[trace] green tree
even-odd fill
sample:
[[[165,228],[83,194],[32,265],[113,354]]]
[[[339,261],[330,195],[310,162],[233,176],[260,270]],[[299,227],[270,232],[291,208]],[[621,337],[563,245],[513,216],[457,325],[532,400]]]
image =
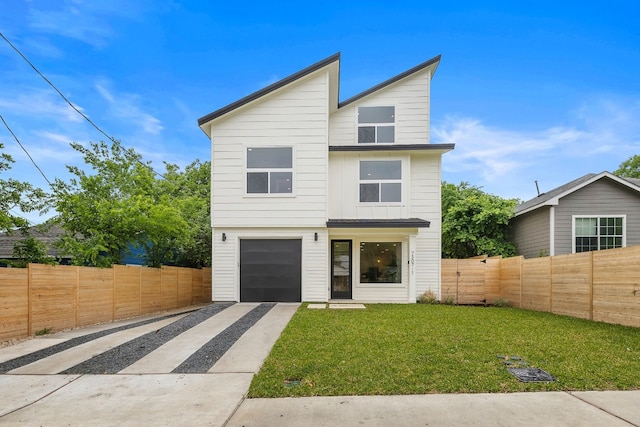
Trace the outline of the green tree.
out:
[[[613,174],[621,177],[628,178],[640,178],[640,155],[633,155],[619,165],[618,169],[613,172]]]
[[[14,244],[13,253],[14,260],[8,261],[4,261],[14,267],[25,268],[29,263],[48,264],[53,265],[57,263],[56,260],[47,255],[47,245],[31,236],[26,236],[25,238],[19,241]]]
[[[30,183],[22,182],[11,178],[9,179],[0,179],[0,231],[5,232],[11,232],[18,228],[25,229],[30,225],[27,220],[11,212],[12,210],[17,209],[23,212],[29,212],[43,208],[43,202],[45,198],[45,194],[43,190],[33,187]],[[0,153],[0,172],[4,172],[11,169],[11,164],[14,162],[11,156],[5,153]],[[4,144],[0,143],[0,150],[4,148]]]
[[[212,244],[210,214],[210,162],[201,162],[197,160],[188,165],[182,172],[175,164],[166,164],[165,180],[160,183],[165,186],[162,191],[174,200],[179,201],[179,206],[182,216],[189,225],[187,232],[177,243],[175,250],[175,264],[187,267],[202,267],[211,266],[211,248]]]
[[[132,149],[124,149],[118,141],[110,145],[92,142],[88,148],[76,143],[71,146],[83,155],[84,162],[92,168],[93,173],[89,174],[75,166],[67,166],[73,177],[68,183],[58,179],[54,184],[53,205],[58,213],[57,220],[66,231],[59,245],[63,252],[72,256],[76,264],[104,267],[121,263],[125,254],[131,253],[132,248],[143,248],[143,263],[150,266],[191,264],[200,266],[203,262],[184,259],[187,248],[195,234],[193,220],[198,204],[208,206],[210,200],[194,200],[201,195],[195,191],[196,184],[191,182],[188,177],[193,174],[199,177],[199,162],[195,162],[183,173],[176,165],[166,165],[168,173],[162,178],[157,176],[148,163],[143,163],[141,156]],[[208,178],[205,184],[208,189]]]
[[[442,187],[442,257],[447,258],[466,258],[481,255],[495,256],[501,255],[506,257],[516,255],[515,245],[510,241],[508,224],[518,200],[514,199],[505,199],[484,192],[479,188],[463,182],[459,185],[443,182]]]

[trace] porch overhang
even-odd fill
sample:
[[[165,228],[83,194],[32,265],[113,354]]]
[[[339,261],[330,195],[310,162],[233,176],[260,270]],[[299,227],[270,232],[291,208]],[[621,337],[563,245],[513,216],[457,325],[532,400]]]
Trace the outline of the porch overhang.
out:
[[[430,221],[418,218],[406,218],[402,219],[330,219],[326,222],[327,228],[428,228],[430,225]]]

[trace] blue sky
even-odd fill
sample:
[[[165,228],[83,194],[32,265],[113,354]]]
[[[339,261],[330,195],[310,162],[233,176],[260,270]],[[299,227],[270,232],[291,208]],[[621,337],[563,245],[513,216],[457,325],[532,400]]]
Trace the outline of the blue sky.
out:
[[[498,196],[526,200],[536,195],[535,180],[544,192],[590,172],[612,171],[631,155],[640,154],[640,5],[633,1],[585,2],[572,1],[502,2],[357,1],[323,2],[242,2],[137,0],[1,0],[0,5],[0,31],[85,114],[109,134],[138,151],[159,170],[163,161],[185,165],[196,159],[209,159],[209,142],[197,125],[198,118],[337,52],[341,52],[340,99],[347,98],[441,53],[442,60],[432,82],[432,143],[456,143],[456,149],[443,157],[443,180],[455,183],[466,181]],[[60,98],[4,41],[0,39],[0,112],[48,178],[68,178],[64,164],[82,165],[80,157],[68,145],[73,141],[84,143],[106,139]],[[45,187],[45,182],[6,129],[0,123],[0,140],[16,162],[4,178],[15,177]]]

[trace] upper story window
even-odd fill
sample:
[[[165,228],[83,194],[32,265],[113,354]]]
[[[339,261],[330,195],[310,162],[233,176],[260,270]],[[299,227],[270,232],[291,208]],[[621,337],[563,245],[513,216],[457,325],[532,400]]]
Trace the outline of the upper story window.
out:
[[[624,217],[619,216],[617,217],[574,217],[575,247],[575,253],[615,248],[619,248],[624,246]]]
[[[360,202],[387,203],[401,202],[402,184],[402,160],[377,160],[375,161],[360,161]]]
[[[395,143],[395,106],[377,106],[375,107],[358,107],[358,143]]]
[[[248,194],[283,194],[292,193],[293,185],[293,156],[291,147],[272,147],[270,148],[247,148],[246,158],[247,176],[246,186]]]

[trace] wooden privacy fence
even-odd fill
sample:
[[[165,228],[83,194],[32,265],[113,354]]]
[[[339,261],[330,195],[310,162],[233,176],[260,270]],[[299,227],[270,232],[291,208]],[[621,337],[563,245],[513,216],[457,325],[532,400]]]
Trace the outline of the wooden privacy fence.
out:
[[[522,257],[473,259],[442,259],[442,300],[451,300],[459,304],[473,304],[492,303],[499,299],[507,300],[511,306],[618,324],[640,327],[640,246],[539,258],[526,259]]]
[[[0,268],[0,342],[15,338],[24,338],[44,329],[59,330],[122,319],[211,301],[211,268],[196,269],[173,267],[151,268],[117,265],[107,269],[87,267],[29,264],[28,268]]]

